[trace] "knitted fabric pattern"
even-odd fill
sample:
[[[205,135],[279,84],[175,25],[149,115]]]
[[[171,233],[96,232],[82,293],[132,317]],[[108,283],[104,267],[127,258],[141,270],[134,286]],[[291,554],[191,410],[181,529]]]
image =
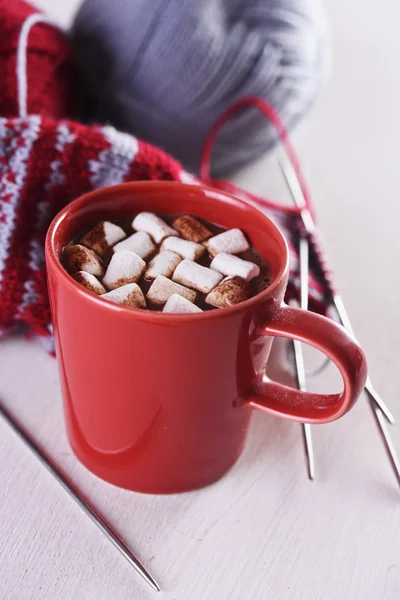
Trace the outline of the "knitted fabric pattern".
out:
[[[72,121],[58,121],[35,115],[24,119],[0,119],[0,336],[22,322],[38,335],[46,336],[50,334],[50,312],[47,292],[43,245],[47,229],[52,219],[63,206],[75,198],[91,190],[126,181],[151,179],[177,181],[189,178],[178,163],[161,151],[131,136],[117,131],[111,127],[88,127]]]
[[[44,23],[38,23],[30,32],[27,53],[27,86],[29,90],[28,101],[28,113],[47,115],[56,118],[74,118],[77,114],[77,96],[74,92],[75,84],[75,70],[69,41],[63,33],[57,28]],[[16,69],[17,51],[22,25],[30,15],[37,14],[38,10],[21,0],[0,0],[0,115],[4,117],[14,117],[19,116]]]

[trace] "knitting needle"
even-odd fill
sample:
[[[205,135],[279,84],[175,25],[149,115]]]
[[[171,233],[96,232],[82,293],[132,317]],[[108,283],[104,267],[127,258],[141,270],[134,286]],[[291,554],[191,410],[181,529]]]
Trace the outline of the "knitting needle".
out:
[[[283,165],[279,160],[279,165],[291,193],[293,199],[295,203],[300,210],[300,214],[304,226],[308,234],[313,235],[315,232],[315,225],[312,217],[308,209],[305,205],[305,201],[304,196],[292,166],[290,163]],[[391,424],[395,422],[394,418],[390,411],[382,399],[378,394],[372,384],[370,377],[368,376],[365,387],[368,397],[373,399],[373,400]],[[351,326],[350,320],[344,306],[343,301],[339,294],[333,292],[332,301],[335,307],[342,325],[354,336],[353,330]]]
[[[305,310],[308,310],[309,278],[309,248],[308,239],[302,234],[299,244],[299,262],[300,284],[300,307]],[[302,430],[304,447],[307,464],[308,477],[312,481],[315,476],[315,466],[311,426],[309,423],[302,423]],[[306,377],[303,352],[301,342],[293,338],[293,345],[297,388],[302,391],[306,391]],[[286,178],[289,189],[292,191]]]
[[[397,480],[400,486],[400,466],[398,458],[394,446],[387,428],[387,424],[385,420],[381,410],[376,404],[371,396],[369,396],[369,403],[371,407],[372,411],[385,442],[385,446],[386,450]]]
[[[354,332],[342,299],[337,293],[333,297],[333,302],[342,324],[355,338]],[[370,378],[368,374],[367,380],[365,386],[365,390],[370,400],[372,400],[380,409],[383,412],[382,406],[386,406],[376,391],[373,386]],[[388,410],[384,413],[388,421],[392,424],[394,423],[394,418]]]
[[[400,464],[391,438],[383,418],[383,414],[389,422],[393,424],[394,419],[387,407],[375,390],[372,383],[369,375],[364,390],[366,391],[372,411],[384,442],[385,448],[395,474],[397,480],[400,486]],[[315,231],[315,226],[311,215],[305,204],[305,199],[292,165],[288,163],[284,165],[279,161],[279,165],[290,191],[294,201],[299,208],[304,226],[309,235],[313,235]],[[336,293],[332,293],[332,301],[335,307],[339,318],[342,325],[354,336],[353,330],[341,296]]]
[[[309,250],[308,241],[305,237],[301,237],[299,245],[300,279],[300,305],[302,309],[308,310],[308,288],[309,266]],[[306,391],[306,379],[303,352],[301,342],[293,338],[293,344],[297,385],[298,389],[302,391]],[[302,427],[303,438],[309,479],[313,481],[315,474],[315,468],[313,447],[311,429],[311,425],[303,422]]]
[[[308,475],[310,480],[313,480],[315,475],[315,468],[311,428],[310,423],[303,423],[302,428],[304,445],[307,463]],[[306,391],[305,372],[303,353],[301,347],[301,342],[298,340],[293,340],[294,355],[295,359],[296,373],[297,386],[300,391]]]
[[[396,478],[400,486],[400,464],[397,456],[396,451],[387,428],[380,405],[375,398],[380,398],[372,385],[369,375],[364,389],[368,397],[369,403],[377,424],[380,430],[388,457],[391,463]],[[344,327],[354,336],[354,334],[348,315],[341,298],[339,295],[335,294],[333,301],[341,322]],[[392,424],[394,421],[393,417],[391,422]]]
[[[96,526],[98,527],[107,538],[119,551],[129,563],[145,580],[155,591],[161,591],[159,586],[126,546],[117,536],[104,521],[94,508],[90,505],[88,501],[83,499],[78,489],[73,486],[58,469],[58,468],[44,453],[39,447],[28,435],[7,410],[0,403],[0,414],[10,427],[39,460],[42,464],[53,476],[64,489],[75,501]]]

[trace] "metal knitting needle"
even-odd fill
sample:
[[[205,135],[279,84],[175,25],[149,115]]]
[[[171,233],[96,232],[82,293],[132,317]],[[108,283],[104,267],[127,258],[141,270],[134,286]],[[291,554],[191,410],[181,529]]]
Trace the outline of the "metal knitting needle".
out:
[[[299,245],[300,279],[300,305],[302,309],[308,310],[308,288],[309,266],[309,250],[308,241],[305,237],[301,237]],[[306,378],[302,345],[299,340],[293,339],[293,344],[297,385],[298,389],[302,391],[306,391]],[[313,447],[311,429],[311,425],[307,423],[302,423],[302,429],[304,446],[307,463],[308,475],[310,480],[313,480],[315,475],[315,467]]]
[[[369,375],[364,390],[366,391],[371,408],[377,424],[396,478],[400,486],[400,464],[391,438],[383,418],[383,414],[390,423],[394,424],[394,418],[390,412],[386,405],[377,393],[372,384]],[[311,215],[305,205],[305,199],[296,175],[291,164],[283,165],[279,160],[279,165],[296,205],[300,208],[303,224],[307,232],[312,236],[315,231],[315,226]],[[336,293],[332,293],[332,300],[342,325],[354,336],[352,326],[343,302],[341,296]]]
[[[381,408],[382,401],[373,387],[369,375],[364,389],[368,397],[369,403],[382,437],[384,441],[385,449],[393,469],[394,473],[400,487],[400,464],[395,449],[385,422]],[[354,336],[354,334],[348,315],[341,298],[338,294],[334,294],[333,301],[341,322],[344,327]],[[388,421],[394,424],[394,419],[393,419]],[[380,401],[380,403],[377,402],[377,397]]]
[[[309,211],[305,205],[305,199],[295,173],[291,164],[282,164],[279,160],[279,165],[295,203],[300,210],[300,215],[304,226],[308,234],[314,235],[315,231],[315,225],[312,217]],[[395,419],[382,399],[378,394],[372,384],[369,375],[365,386],[365,390],[369,398],[371,398],[380,409],[390,423],[394,425]],[[332,302],[335,307],[342,325],[354,336],[354,333],[346,310],[341,297],[338,293],[332,293]]]
[[[155,591],[161,591],[159,586],[126,546],[109,527],[95,509],[90,505],[88,501],[83,499],[79,490],[70,483],[58,469],[58,467],[48,458],[34,441],[29,436],[17,422],[11,414],[0,404],[0,414],[10,427],[25,444],[64,489],[68,493],[91,520],[102,532],[107,538],[119,551],[129,563],[145,580]]]
[[[299,244],[299,262],[300,284],[300,307],[305,310],[308,310],[309,278],[309,248],[308,239],[302,234]],[[296,380],[297,386],[300,391],[306,391],[306,377],[304,359],[302,345],[299,340],[293,339],[293,345],[295,365]],[[308,477],[312,481],[315,476],[315,466],[311,426],[309,423],[302,423],[302,430],[304,447],[307,464]],[[285,176],[290,192],[294,195],[288,181]]]
[[[394,446],[387,428],[387,424],[384,417],[382,412],[376,404],[371,396],[368,397],[370,406],[385,443],[385,447],[388,457],[390,461],[397,480],[400,487],[400,464]]]
[[[387,408],[383,401],[376,391],[372,384],[369,374],[365,386],[365,390],[369,399],[373,401],[377,406],[385,415],[388,421],[392,424],[394,424],[394,418]],[[339,316],[341,322],[344,327],[355,337],[348,314],[343,303],[342,298],[338,294],[334,294],[332,299],[337,312]],[[387,410],[383,410],[384,407]]]

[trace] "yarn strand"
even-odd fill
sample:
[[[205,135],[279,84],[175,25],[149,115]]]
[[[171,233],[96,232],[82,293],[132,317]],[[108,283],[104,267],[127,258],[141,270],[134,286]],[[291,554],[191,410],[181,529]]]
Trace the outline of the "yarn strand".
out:
[[[277,132],[298,180],[305,202],[305,207],[309,210],[315,222],[315,214],[309,190],[301,168],[300,162],[292,145],[286,128],[281,118],[275,109],[268,101],[256,96],[248,96],[236,102],[223,113],[212,127],[207,137],[203,147],[200,168],[200,179],[208,185],[219,187],[223,186],[225,190],[230,187],[233,194],[236,187],[235,185],[224,180],[215,180],[210,177],[210,166],[212,155],[212,151],[217,135],[226,123],[240,111],[246,108],[252,107],[260,110],[270,121],[274,126]],[[252,194],[246,192],[247,195],[255,201],[270,208],[289,213],[300,214],[302,207],[287,207]]]
[[[44,23],[56,26],[53,20],[49,17],[40,13],[35,13],[27,17],[21,28],[18,42],[16,62],[16,71],[18,95],[18,111],[20,119],[28,117],[27,102],[27,50],[29,34],[33,26],[39,23]]]

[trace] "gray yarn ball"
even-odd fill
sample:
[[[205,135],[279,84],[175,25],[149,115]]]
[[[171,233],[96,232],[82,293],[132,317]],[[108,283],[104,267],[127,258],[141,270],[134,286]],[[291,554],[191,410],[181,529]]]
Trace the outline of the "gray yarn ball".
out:
[[[96,118],[111,123],[121,129],[165,149],[192,171],[198,170],[202,146],[209,129],[221,113],[236,100],[248,95],[259,95],[274,105],[288,127],[292,128],[308,110],[316,96],[323,78],[324,64],[324,22],[318,0],[86,0],[77,15],[72,30],[72,40],[80,69],[98,104]],[[213,156],[214,173],[224,174],[258,157],[272,147],[277,139],[276,132],[261,113],[252,108],[244,111],[227,125],[219,136]]]

